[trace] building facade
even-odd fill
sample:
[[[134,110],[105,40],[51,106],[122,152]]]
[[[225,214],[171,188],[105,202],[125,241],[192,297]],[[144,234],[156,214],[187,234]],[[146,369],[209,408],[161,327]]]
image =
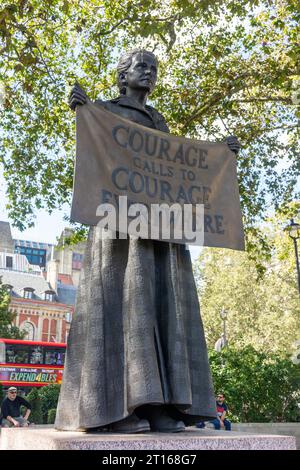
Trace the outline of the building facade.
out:
[[[9,270],[0,268],[0,275],[2,283],[9,291],[11,296],[10,309],[16,315],[14,324],[27,333],[25,339],[36,341],[61,342],[66,342],[74,308],[73,304],[75,297],[76,289],[73,289],[73,297],[68,297],[70,304],[67,304],[61,299],[60,294],[51,287],[44,277],[43,273],[38,274]],[[64,291],[63,285],[59,291]]]
[[[66,228],[62,233],[59,239],[58,243],[54,249],[53,258],[58,261],[58,270],[60,274],[71,276],[74,285],[78,287],[80,276],[82,266],[85,247],[85,242],[81,242],[74,245],[70,245],[66,244],[66,241],[73,233],[72,229]]]
[[[54,245],[44,243],[24,240],[18,240],[14,239],[14,252],[25,255],[29,263],[33,265],[37,265],[42,268],[46,269],[48,261],[51,259],[51,255]]]
[[[60,255],[58,260],[53,259],[54,252],[53,245],[12,239],[9,223],[0,221],[0,276],[2,284],[6,286],[11,296],[10,309],[15,315],[15,325],[26,332],[26,339],[36,341],[59,342],[66,342],[74,309],[77,290],[72,278],[72,264],[61,261],[63,250],[59,250]],[[72,260],[72,251],[69,250],[65,259]],[[61,268],[66,272],[60,272]]]

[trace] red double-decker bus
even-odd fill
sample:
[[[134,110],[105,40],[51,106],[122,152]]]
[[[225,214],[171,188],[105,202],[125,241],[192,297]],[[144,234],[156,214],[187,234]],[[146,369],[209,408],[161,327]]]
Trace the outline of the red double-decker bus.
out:
[[[0,338],[0,383],[5,387],[13,386],[30,387],[39,387],[51,384],[60,384],[62,380],[63,369],[65,357],[66,347],[65,343],[27,341]]]

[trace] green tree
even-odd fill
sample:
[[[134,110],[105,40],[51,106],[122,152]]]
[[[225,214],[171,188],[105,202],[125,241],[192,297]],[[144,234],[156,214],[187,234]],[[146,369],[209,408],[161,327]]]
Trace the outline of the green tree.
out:
[[[13,324],[16,314],[10,311],[9,306],[10,300],[10,296],[7,290],[1,282],[1,276],[0,279],[0,337],[5,338],[19,339],[23,339],[26,334]]]
[[[32,407],[31,413],[29,419],[29,421],[34,423],[35,424],[43,424],[42,405],[41,397],[40,397],[38,389],[34,387],[27,396],[26,398],[30,403]]]
[[[137,45],[150,48],[156,52],[161,62],[159,85],[151,98],[154,105],[165,115],[173,133],[200,138],[222,139],[230,133],[236,134],[244,147],[238,158],[238,171],[242,206],[248,233],[258,217],[264,216],[267,202],[279,207],[296,197],[296,179],[299,172],[299,40],[300,7],[298,0],[243,0],[238,2],[231,0],[170,0],[158,5],[156,0],[137,1],[133,0],[18,0],[14,2],[3,0],[0,9],[0,78],[2,82],[2,106],[0,118],[0,155],[8,188],[9,216],[20,228],[33,224],[35,208],[45,207],[49,212],[70,200],[75,148],[74,114],[67,107],[68,86],[78,79],[93,100],[98,94],[107,99],[116,94],[114,67],[120,51]]]
[[[287,234],[283,230],[283,220],[277,217],[272,220],[263,229],[271,248],[270,257],[262,258],[259,272],[256,263],[248,253],[238,252],[221,249],[204,249],[199,259],[194,265],[201,306],[201,314],[203,318],[209,347],[213,348],[222,331],[222,321],[219,314],[223,306],[228,310],[227,333],[229,344],[240,349],[250,344],[260,351],[285,352],[292,355],[295,341],[300,340],[300,306],[295,263],[294,247]]]
[[[42,402],[42,406],[43,422],[46,423],[48,422],[48,414],[49,410],[56,409],[58,401],[60,389],[60,385],[56,384],[52,384],[41,388],[40,392],[40,397]]]
[[[276,354],[259,352],[250,346],[242,349],[226,348],[219,353],[213,350],[209,351],[210,362],[215,390],[224,393],[230,410],[230,416],[233,421],[248,422],[279,422],[284,421],[289,422],[300,421],[300,410],[299,406],[300,394],[300,366],[293,364],[289,358]]]

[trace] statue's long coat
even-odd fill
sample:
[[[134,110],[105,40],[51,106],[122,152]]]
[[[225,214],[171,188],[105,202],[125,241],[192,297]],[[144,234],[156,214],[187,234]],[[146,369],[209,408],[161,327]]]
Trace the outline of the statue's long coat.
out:
[[[150,404],[166,404],[173,417],[181,419],[187,424],[192,424],[201,419],[216,418],[215,402],[200,311],[189,252],[184,245],[132,238],[125,240],[101,240],[98,229],[90,228],[75,311],[68,340],[67,355],[55,426],[59,429],[72,430],[86,429],[106,425],[125,418],[141,405]],[[145,110],[126,96],[107,102],[97,102],[108,110],[145,126],[169,132],[163,117],[149,105]]]

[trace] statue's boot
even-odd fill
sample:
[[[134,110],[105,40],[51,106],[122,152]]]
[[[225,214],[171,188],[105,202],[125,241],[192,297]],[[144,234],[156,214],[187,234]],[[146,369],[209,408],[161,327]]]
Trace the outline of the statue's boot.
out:
[[[149,422],[145,419],[139,419],[133,412],[133,414],[126,418],[122,420],[115,423],[112,423],[109,427],[109,431],[111,432],[120,433],[124,433],[128,434],[133,433],[138,433],[150,431],[150,427]]]
[[[151,410],[151,414],[148,416],[151,428],[152,431],[159,432],[169,432],[173,433],[177,432],[181,432],[185,430],[185,424],[181,421],[177,421],[170,417],[164,409],[160,407],[153,406]]]

